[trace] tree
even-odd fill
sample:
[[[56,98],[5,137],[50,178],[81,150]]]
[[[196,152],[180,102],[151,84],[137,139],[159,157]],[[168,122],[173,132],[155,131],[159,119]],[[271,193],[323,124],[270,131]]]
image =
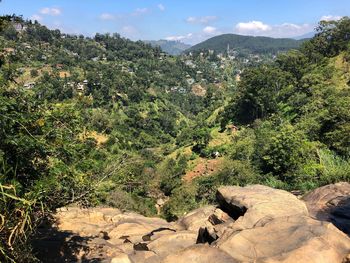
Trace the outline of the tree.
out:
[[[225,108],[225,112],[223,114],[225,121],[232,120],[239,123],[246,124],[252,123],[254,120],[262,118],[263,119],[278,111],[278,104],[280,100],[287,96],[285,88],[294,83],[294,79],[291,74],[273,66],[263,66],[258,68],[252,68],[248,69],[243,73],[241,82],[239,84],[237,94],[232,102]]]

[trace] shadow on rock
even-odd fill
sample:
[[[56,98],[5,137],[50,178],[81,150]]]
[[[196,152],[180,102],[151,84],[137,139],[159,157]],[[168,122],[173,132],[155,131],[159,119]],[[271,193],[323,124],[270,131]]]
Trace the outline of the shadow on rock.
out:
[[[331,208],[329,212],[330,212],[330,221],[337,227],[341,230],[348,235],[350,235],[350,197],[347,197],[347,198],[340,200],[335,207]]]
[[[79,262],[83,263],[86,262],[100,262],[103,260],[100,258],[91,258],[87,259],[85,255],[89,254],[89,249],[88,242],[94,238],[92,237],[84,237],[78,236],[70,232],[66,231],[59,231],[56,227],[52,227],[53,219],[51,218],[40,224],[41,225],[37,228],[36,235],[32,239],[32,244],[34,252],[39,260],[42,262],[50,262],[54,263],[69,262]]]

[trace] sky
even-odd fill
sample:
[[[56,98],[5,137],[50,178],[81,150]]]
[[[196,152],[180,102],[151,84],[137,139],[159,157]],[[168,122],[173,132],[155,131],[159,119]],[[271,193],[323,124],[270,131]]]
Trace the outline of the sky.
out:
[[[22,15],[26,19],[36,20],[52,29],[59,29],[63,32],[71,34],[81,34],[92,37],[95,33],[117,33],[133,40],[156,40],[160,39],[177,40],[190,44],[195,44],[216,35],[227,33],[233,33],[245,35],[255,35],[275,37],[296,37],[312,32],[320,20],[338,19],[343,16],[350,15],[350,0],[203,0],[59,0],[1,0],[0,5],[0,14],[11,14]]]

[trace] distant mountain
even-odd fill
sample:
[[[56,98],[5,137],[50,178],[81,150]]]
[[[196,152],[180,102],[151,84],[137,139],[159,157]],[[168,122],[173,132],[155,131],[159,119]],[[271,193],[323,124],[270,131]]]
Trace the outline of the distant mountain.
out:
[[[149,40],[147,40],[143,42],[150,44],[155,47],[156,46],[160,46],[163,51],[168,53],[172,55],[178,55],[180,54],[187,49],[191,47],[191,45],[186,44],[179,41],[158,40],[157,41],[153,40],[147,41]]]
[[[315,36],[316,32],[311,32],[304,34],[300,36],[295,37],[292,39],[300,40],[305,39],[309,39]]]
[[[284,38],[276,38],[256,36],[246,36],[234,34],[224,34],[222,35],[216,36],[197,44],[186,50],[186,53],[192,51],[213,50],[219,53],[226,51],[228,47],[231,49],[235,49],[241,51],[246,51],[252,53],[276,53],[279,51],[286,51],[290,49],[298,48],[304,40],[299,40]]]

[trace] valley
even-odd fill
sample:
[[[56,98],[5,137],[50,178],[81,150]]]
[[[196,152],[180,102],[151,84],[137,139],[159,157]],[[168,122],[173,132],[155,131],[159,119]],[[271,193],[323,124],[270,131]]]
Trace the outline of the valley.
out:
[[[335,222],[328,213],[318,219],[314,210],[305,208],[311,200],[301,201],[290,192],[309,197],[313,191],[329,191],[342,201],[326,200],[327,206],[347,205],[350,176],[350,70],[349,18],[319,23],[317,34],[311,39],[296,40],[226,34],[214,37],[188,48],[180,45],[174,55],[168,53],[157,44],[130,40],[118,34],[98,33],[93,36],[76,35],[50,29],[37,21],[27,20],[15,15],[0,17],[0,231],[0,262],[35,262],[36,255],[43,255],[39,248],[50,249],[41,243],[41,237],[68,249],[71,262],[172,262],[185,262],[191,253],[201,255],[199,262],[203,262],[203,250],[218,258],[218,262],[292,262],[302,254],[304,262],[318,262],[322,258],[327,262],[341,262],[350,252],[350,241],[342,226],[337,228],[328,222]],[[280,224],[284,227],[273,239],[271,247],[265,247],[261,241]],[[309,256],[315,254],[312,244],[318,247],[330,246],[332,251],[322,250],[312,261]],[[278,240],[285,240],[294,232],[297,237],[277,249]],[[261,239],[253,239],[254,247],[245,242],[256,236]],[[258,208],[265,197],[268,207]]]

